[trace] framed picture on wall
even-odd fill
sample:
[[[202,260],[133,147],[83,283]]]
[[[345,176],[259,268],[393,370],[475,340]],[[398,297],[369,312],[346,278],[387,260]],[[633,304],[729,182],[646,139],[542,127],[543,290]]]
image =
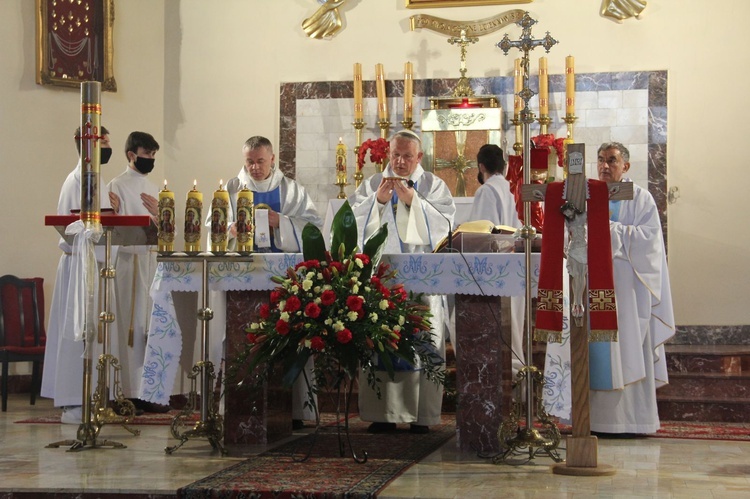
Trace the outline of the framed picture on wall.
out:
[[[529,3],[534,0],[405,0],[407,8],[417,9],[420,8],[445,7],[457,7],[476,6],[493,5],[516,4]]]
[[[98,81],[102,83],[102,90],[115,92],[117,87],[113,72],[113,48],[114,0],[36,0],[36,29],[37,33],[36,48],[37,69],[36,80],[37,84],[77,87],[84,81]]]

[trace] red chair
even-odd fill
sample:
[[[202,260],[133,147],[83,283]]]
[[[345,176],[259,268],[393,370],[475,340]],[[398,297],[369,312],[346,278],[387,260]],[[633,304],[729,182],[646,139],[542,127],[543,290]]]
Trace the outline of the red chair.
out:
[[[22,279],[12,275],[5,275],[0,278],[0,363],[2,363],[2,412],[7,410],[9,362],[33,362],[30,404],[34,405],[41,386],[41,367],[43,363],[45,347],[43,278]]]

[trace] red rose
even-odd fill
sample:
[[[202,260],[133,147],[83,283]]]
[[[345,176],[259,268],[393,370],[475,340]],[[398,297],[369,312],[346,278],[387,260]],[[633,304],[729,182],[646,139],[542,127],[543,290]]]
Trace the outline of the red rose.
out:
[[[336,295],[334,291],[330,290],[325,290],[321,295],[321,302],[324,306],[328,306],[332,305],[335,301],[336,299]]]
[[[307,304],[305,308],[305,315],[309,317],[314,319],[318,317],[319,316],[321,311],[320,307],[316,304],[312,302]]]
[[[342,263],[337,261],[334,261],[330,264],[332,268],[336,269],[339,273],[343,273],[344,272],[344,268]]]
[[[293,313],[300,309],[301,306],[301,302],[297,296],[292,295],[287,299],[284,311],[291,313]]]
[[[348,308],[352,311],[357,311],[361,310],[364,302],[363,298],[359,296],[348,296],[346,303]]]
[[[267,304],[262,304],[259,311],[259,314],[262,319],[267,319],[270,315],[270,306]]]
[[[316,351],[322,351],[325,347],[325,343],[323,339],[319,336],[316,336],[310,339],[310,348]]]
[[[257,342],[257,335],[253,333],[248,333],[246,336],[247,343],[254,344]]]
[[[289,332],[290,328],[289,323],[281,319],[276,322],[275,328],[278,333],[283,336],[286,336]]]
[[[271,303],[275,304],[279,302],[283,297],[284,296],[283,291],[284,290],[276,289],[272,291],[270,295],[270,299]]]
[[[343,329],[337,332],[336,336],[338,341],[342,344],[346,344],[350,342],[352,338],[352,334],[350,330],[346,328]]]
[[[365,254],[360,253],[355,255],[355,258],[359,258],[363,263],[364,265],[368,265],[370,261],[369,257]]]

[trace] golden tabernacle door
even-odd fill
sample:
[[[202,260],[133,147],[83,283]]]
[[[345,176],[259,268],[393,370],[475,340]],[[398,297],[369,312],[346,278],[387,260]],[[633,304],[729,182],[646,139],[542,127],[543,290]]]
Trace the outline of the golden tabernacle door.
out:
[[[501,146],[502,132],[502,110],[495,96],[478,96],[474,97],[430,97],[430,109],[422,110],[422,136],[424,153],[422,164],[425,170],[433,172],[447,183],[453,195],[457,197],[473,196],[478,187],[476,155],[480,147],[488,142]]]

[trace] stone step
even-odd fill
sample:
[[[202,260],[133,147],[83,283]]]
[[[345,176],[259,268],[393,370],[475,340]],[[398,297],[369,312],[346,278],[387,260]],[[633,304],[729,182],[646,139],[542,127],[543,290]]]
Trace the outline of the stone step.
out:
[[[658,396],[658,408],[660,420],[704,422],[750,422],[750,401],[746,399],[735,399],[729,400],[717,397],[713,398],[707,397],[700,398],[676,396]]]
[[[670,372],[669,377],[669,384],[657,390],[657,400],[666,397],[682,397],[688,399],[703,398],[708,397],[712,399],[728,400],[733,399],[742,399],[750,403],[750,373],[732,374],[709,372]]]
[[[667,357],[667,365],[669,373],[686,372],[724,373],[729,374],[750,373],[750,345],[670,345],[665,346]]]

